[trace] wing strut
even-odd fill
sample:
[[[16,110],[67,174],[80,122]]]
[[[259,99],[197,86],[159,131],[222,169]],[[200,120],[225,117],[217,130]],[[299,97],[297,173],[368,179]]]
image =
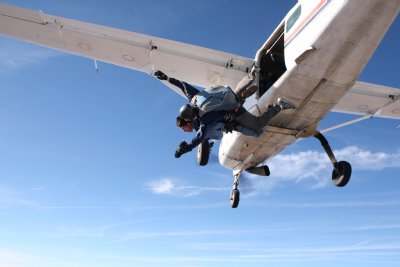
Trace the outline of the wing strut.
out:
[[[320,133],[324,133],[340,128],[351,124],[356,123],[363,120],[370,118],[373,118],[373,114],[370,114],[363,116],[349,121],[338,125],[332,126],[334,127],[327,128],[323,130],[320,131]]]
[[[380,116],[380,115],[384,109],[385,108],[389,106],[394,105],[400,101],[400,95],[394,95],[390,94],[392,95],[388,95],[389,101],[381,107],[379,108],[374,112],[370,112],[370,113],[358,118],[349,121],[320,131],[320,133],[325,133],[342,127],[361,121],[369,118],[373,118],[376,114],[376,116]],[[394,114],[398,113],[398,109],[395,109],[391,112]]]

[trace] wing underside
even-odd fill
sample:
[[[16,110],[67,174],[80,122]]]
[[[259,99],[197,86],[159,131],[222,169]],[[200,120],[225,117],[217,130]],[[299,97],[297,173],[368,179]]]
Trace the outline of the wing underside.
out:
[[[205,87],[222,84],[234,87],[250,69],[255,61],[251,59],[215,50],[155,37],[74,20],[48,15],[41,12],[0,4],[0,34],[47,47],[132,69],[147,73],[151,73],[159,69],[172,76],[198,86]]]
[[[0,34],[47,47],[132,69],[148,73],[152,73],[155,69],[160,69],[172,76],[198,86],[205,87],[222,84],[230,86],[234,88],[244,75],[249,72],[254,63],[254,60],[228,53],[156,37],[112,28],[45,14],[41,12],[0,4]],[[354,86],[348,91],[332,111],[387,118],[400,119],[400,89],[362,82],[356,82]]]
[[[344,96],[337,104],[332,111],[337,112],[347,113],[368,116],[395,119],[400,119],[400,89],[362,82],[356,82],[355,84]]]

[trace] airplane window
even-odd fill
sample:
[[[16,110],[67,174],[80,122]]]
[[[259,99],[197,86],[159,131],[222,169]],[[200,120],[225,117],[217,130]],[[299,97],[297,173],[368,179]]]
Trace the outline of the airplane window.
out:
[[[300,16],[301,14],[301,5],[300,5],[287,20],[286,23],[286,33],[289,32],[292,27],[296,22]]]

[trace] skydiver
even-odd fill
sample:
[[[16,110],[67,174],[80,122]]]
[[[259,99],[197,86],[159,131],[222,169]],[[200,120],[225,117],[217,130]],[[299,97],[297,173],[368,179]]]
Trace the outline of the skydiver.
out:
[[[181,107],[179,113],[179,118],[185,121],[192,121],[192,125],[195,120],[198,120],[199,124],[196,135],[189,144],[184,141],[180,143],[178,148],[175,153],[175,157],[178,158],[183,154],[188,152],[204,141],[211,130],[219,125],[224,126],[224,130],[229,131],[242,129],[242,132],[246,128],[255,132],[263,132],[264,128],[273,117],[283,110],[296,108],[294,104],[278,97],[277,104],[268,106],[268,109],[258,117],[248,112],[242,105],[235,93],[228,87],[221,86],[209,88],[201,91],[187,83],[168,76],[161,71],[157,70],[153,75],[160,80],[164,80],[177,87],[180,88],[191,104],[186,104]],[[185,132],[189,131],[189,128],[186,129],[182,128]]]

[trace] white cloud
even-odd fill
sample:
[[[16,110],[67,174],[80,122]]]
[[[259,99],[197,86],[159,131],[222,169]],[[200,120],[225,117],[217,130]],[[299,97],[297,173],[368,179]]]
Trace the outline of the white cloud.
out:
[[[315,199],[314,201],[306,202],[273,202],[258,204],[251,204],[256,206],[279,208],[293,208],[297,209],[302,208],[339,208],[360,207],[381,207],[400,206],[400,200],[392,200],[372,201],[364,200],[356,201],[352,200],[338,201],[322,201],[319,199]]]
[[[276,260],[283,261],[290,259],[289,261],[310,261],[321,260],[329,258],[333,259],[340,257],[343,259],[354,261],[363,261],[378,255],[384,255],[391,256],[398,255],[400,248],[400,243],[373,243],[363,242],[348,245],[325,247],[309,247],[295,248],[297,247],[280,249],[281,248],[272,249],[265,253],[256,254],[243,256],[243,258],[255,260],[270,261]]]
[[[374,230],[387,230],[396,229],[400,229],[400,224],[382,224],[380,225],[368,225],[362,226],[357,228],[357,230],[363,231]]]
[[[22,207],[29,207],[34,208],[38,207],[38,204],[28,199],[20,192],[12,188],[5,186],[0,185],[0,208]]]
[[[181,196],[185,197],[197,195],[203,192],[208,191],[223,191],[228,190],[228,188],[214,187],[189,186],[178,182],[171,179],[161,179],[149,183],[146,188],[156,194],[164,194],[177,196]]]
[[[377,266],[390,263],[390,266],[398,266],[399,261],[397,257],[400,249],[400,245],[398,242],[386,243],[370,243],[366,242],[343,244],[328,246],[298,246],[294,245],[284,246],[276,245],[272,246],[266,246],[261,243],[238,242],[220,243],[209,242],[207,243],[195,242],[197,243],[182,243],[181,246],[184,251],[179,255],[149,257],[114,255],[100,254],[102,255],[90,255],[91,258],[111,259],[115,261],[123,260],[124,261],[141,262],[149,264],[155,262],[170,266],[171,265],[190,265],[209,262],[214,264],[219,263],[219,265],[232,263],[236,266],[239,262],[243,265],[255,264],[258,265],[262,264],[293,263],[309,263],[312,265],[322,264],[327,262],[340,264],[347,263],[373,263]],[[195,250],[197,255],[199,250],[210,251],[213,255],[205,256],[197,256],[187,252],[189,250]],[[224,251],[222,252],[215,256],[216,252]],[[231,255],[225,252],[233,252]],[[211,232],[206,234],[212,235]]]
[[[328,259],[331,263],[336,261],[340,262],[344,261],[349,262],[369,262],[373,261],[377,263],[383,263],[387,260],[380,260],[380,256],[397,256],[400,249],[400,244],[397,242],[369,242],[347,243],[329,246],[306,246],[308,245],[299,246],[295,244],[286,246],[276,244],[272,247],[258,243],[246,242],[237,243],[209,242],[205,243],[198,242],[194,243],[187,243],[184,247],[198,250],[213,251],[236,251],[236,253],[228,258],[224,257],[218,257],[217,261],[224,262],[244,262],[248,264],[254,262],[260,263],[293,262],[315,262],[317,261],[326,262]],[[195,261],[195,258],[186,258],[187,262]],[[212,261],[212,257],[202,260],[205,261]],[[393,260],[394,263],[398,263],[398,260]]]
[[[128,221],[126,222],[119,222],[111,224],[101,225],[93,225],[89,227],[80,227],[62,226],[58,227],[58,232],[62,237],[66,237],[89,238],[103,238],[109,235],[112,235],[114,230],[122,229],[125,227],[138,223],[137,221]]]
[[[127,234],[118,240],[118,242],[122,242],[139,239],[161,238],[166,237],[191,237],[204,236],[227,235],[231,235],[237,233],[236,231],[230,230],[203,230],[199,231],[187,231],[165,232],[131,232]]]
[[[175,186],[173,184],[171,180],[167,179],[161,179],[163,180],[155,181],[150,183],[149,186],[151,190],[152,191],[157,194],[168,194],[172,193]]]
[[[315,151],[304,151],[295,153],[278,155],[267,163],[271,171],[271,177],[264,177],[243,173],[240,183],[240,186],[243,196],[251,196],[261,194],[267,194],[274,188],[287,182],[298,183],[305,183],[312,189],[323,187],[331,183],[332,164],[327,156],[325,152]],[[369,170],[376,171],[388,168],[400,168],[400,153],[396,153],[374,152],[354,146],[350,146],[333,152],[338,160],[345,160],[351,163],[353,171],[362,171]],[[147,186],[153,193],[160,194],[166,194],[186,196],[190,196],[197,195],[205,191],[214,191],[229,190],[229,187],[223,188],[212,188],[195,186],[181,185],[171,179],[162,179],[151,183]]]
[[[295,182],[299,182],[307,180],[312,182],[311,188],[317,188],[325,186],[329,184],[332,170],[332,164],[324,152],[308,151],[300,152],[288,154],[278,155],[271,160],[268,164],[271,170],[271,174],[275,179],[262,179],[256,178],[257,182],[257,188],[261,187],[263,191],[268,190],[285,181]],[[351,163],[353,171],[380,170],[387,168],[400,168],[400,153],[395,153],[391,154],[382,152],[373,152],[354,146],[350,146],[333,152],[338,160],[345,160]]]
[[[324,187],[331,184],[332,163],[324,152],[310,151],[304,151],[295,153],[278,155],[267,163],[271,171],[271,176],[266,178],[260,176],[245,174],[241,181],[241,186],[244,196],[252,196],[260,194],[267,194],[276,187],[288,182],[295,183],[306,183],[312,189]],[[368,151],[355,146],[350,146],[333,152],[338,160],[345,160],[351,163],[353,171],[362,171],[369,170],[376,171],[388,168],[400,168],[400,153],[389,153]]]
[[[0,247],[0,266],[14,267],[21,266],[27,266],[27,264],[32,264],[36,265],[40,259],[37,257],[20,251],[3,248]]]
[[[351,146],[335,152],[337,158],[346,158],[352,164],[354,168],[362,170],[380,170],[391,167],[396,168],[400,168],[400,153],[396,153],[390,154],[382,152],[373,152],[361,149],[355,146]]]

